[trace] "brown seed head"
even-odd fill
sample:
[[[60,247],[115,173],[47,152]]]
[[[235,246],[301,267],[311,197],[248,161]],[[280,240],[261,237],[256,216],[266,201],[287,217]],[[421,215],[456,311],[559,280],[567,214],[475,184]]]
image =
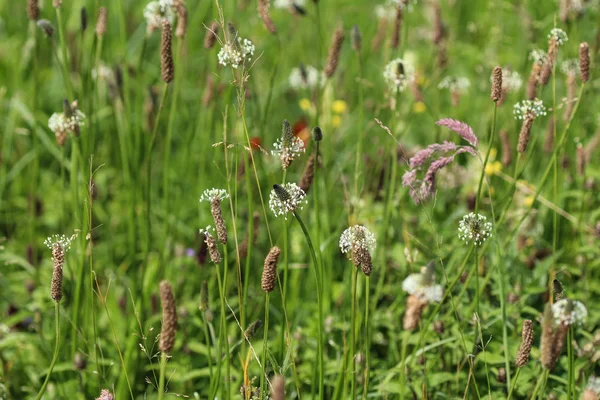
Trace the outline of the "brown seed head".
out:
[[[501,99],[502,93],[502,69],[500,66],[496,66],[493,70],[493,81],[492,86],[491,97],[492,101],[497,103]]]
[[[52,0],[53,7],[56,8],[60,8],[62,5],[62,0]]]
[[[220,203],[220,199],[215,198],[211,202],[211,212],[215,223],[217,234],[218,239],[222,244],[226,244],[228,239],[227,230],[225,222],[223,218]]]
[[[213,236],[207,233],[206,235],[205,233],[205,242],[207,246],[210,258],[213,263],[216,264],[220,263],[222,259],[221,258],[221,254],[220,254],[216,240]]]
[[[555,279],[553,281],[553,290],[555,301],[558,301],[566,298],[566,295],[562,284],[559,280]]]
[[[215,80],[212,74],[210,72],[208,75],[207,73],[206,85],[204,93],[202,99],[202,103],[204,106],[208,106],[211,102],[214,96],[215,92]]]
[[[553,152],[554,136],[554,118],[549,118],[544,145],[544,152],[549,153]]]
[[[272,20],[270,16],[269,9],[269,4],[268,0],[258,0],[258,13],[266,29],[271,33],[276,35],[277,30],[275,25]]]
[[[271,383],[272,383],[272,400],[284,400],[285,398],[285,380],[283,376],[281,375],[276,375],[273,379]]]
[[[533,123],[535,117],[532,115],[527,115],[523,121],[519,137],[517,149],[518,153],[523,153],[527,150],[528,142],[529,144],[530,135]]]
[[[396,16],[394,22],[392,35],[391,46],[393,49],[397,49],[399,47],[400,43],[400,36],[402,24],[402,8],[399,6],[397,6],[396,11]]]
[[[40,13],[39,5],[39,1],[37,0],[28,0],[27,3],[27,14],[29,19],[33,21],[34,21],[38,20]]]
[[[422,300],[418,297],[411,294],[407,299],[406,304],[406,309],[403,320],[403,329],[411,331],[418,327],[421,320],[422,313],[427,303]]]
[[[582,177],[585,176],[586,160],[586,152],[584,148],[580,143],[577,147],[577,169],[578,175]]]
[[[54,301],[59,302],[62,298],[63,269],[65,258],[65,249],[62,245],[58,243],[54,243],[52,247],[53,271],[51,285],[51,297]]]
[[[52,37],[54,32],[54,28],[52,24],[49,20],[43,19],[39,19],[37,22],[38,27],[42,30],[47,37]]]
[[[556,328],[553,340],[552,356],[550,365],[548,369],[550,370],[554,368],[559,359],[565,344],[567,334],[569,327],[563,323],[559,323]]]
[[[554,38],[550,40],[549,45],[546,61],[544,64],[540,73],[540,78],[539,83],[542,85],[546,85],[549,81],[550,77],[552,74],[552,70],[555,64],[557,58],[558,48],[558,44]]]
[[[441,9],[440,5],[437,0],[434,4],[434,25],[433,40],[434,44],[438,45],[444,40],[446,32],[445,26],[444,26],[441,14]]]
[[[177,25],[175,33],[176,37],[183,38],[186,34],[188,22],[188,13],[187,8],[183,2],[179,2],[176,4],[177,18]]]
[[[174,66],[172,52],[172,36],[171,25],[165,17],[162,22],[161,47],[161,72],[162,80],[166,83],[172,82],[174,75]]]
[[[542,319],[542,324],[541,349],[541,361],[542,365],[545,369],[549,369],[553,366],[552,362],[553,356],[554,328],[554,321],[553,314],[551,306],[547,304],[544,311]]]
[[[351,32],[351,39],[352,47],[354,51],[358,52],[361,50],[362,46],[362,35],[358,25],[354,25]]]
[[[217,36],[219,31],[219,24],[215,21],[213,21],[210,26],[207,30],[205,34],[204,41],[204,48],[209,49],[213,47],[217,40]]]
[[[587,42],[582,42],[579,47],[579,59],[580,73],[582,82],[586,82],[589,80],[590,72],[590,63],[589,46]]]
[[[98,14],[96,26],[95,30],[97,35],[97,36],[101,37],[105,35],[107,31],[107,9],[104,7],[100,7],[98,10]]]
[[[540,78],[540,74],[543,67],[539,64],[534,62],[532,66],[532,69],[527,83],[526,96],[528,100],[532,100],[536,98],[536,91],[538,82]]]
[[[300,181],[298,185],[306,194],[312,185],[314,177],[315,167],[315,163],[316,157],[314,153],[309,157],[305,166],[303,174]]]
[[[87,363],[85,356],[79,352],[76,352],[74,356],[73,363],[75,369],[79,371],[82,371],[86,369]]]
[[[261,287],[264,292],[268,293],[272,291],[275,287],[276,282],[277,278],[277,264],[280,253],[279,247],[275,246],[272,247],[264,261],[264,267],[262,275],[261,283]]]
[[[516,367],[522,367],[528,363],[533,342],[533,328],[531,320],[524,320],[522,327],[522,340],[518,351],[516,357]]]
[[[512,161],[512,147],[510,142],[510,138],[506,130],[501,130],[499,133],[502,145],[502,163],[505,168],[510,165]]]
[[[327,78],[331,78],[335,72],[337,68],[339,60],[341,49],[344,39],[344,31],[342,25],[338,26],[333,35],[331,45],[329,49],[328,57],[325,69],[325,74]]]
[[[159,291],[161,299],[162,311],[162,328],[160,336],[159,348],[161,352],[167,353],[171,351],[174,345],[177,326],[177,316],[176,305],[171,285],[168,281],[164,280],[159,283]]]

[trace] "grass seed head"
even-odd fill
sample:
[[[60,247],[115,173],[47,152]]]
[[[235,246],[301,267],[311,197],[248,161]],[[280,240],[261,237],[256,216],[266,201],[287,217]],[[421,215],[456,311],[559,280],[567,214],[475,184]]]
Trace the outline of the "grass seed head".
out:
[[[219,24],[215,21],[213,21],[210,26],[206,31],[204,39],[204,48],[207,49],[211,49],[217,41],[217,37],[219,30]]]
[[[522,340],[518,351],[516,357],[516,363],[517,367],[522,367],[528,363],[533,342],[533,328],[531,320],[524,320],[522,327]]]
[[[331,78],[337,69],[342,45],[345,37],[343,28],[340,24],[336,29],[333,35],[332,40],[331,47],[330,45],[326,66],[324,70],[326,78]]]
[[[268,0],[258,0],[258,13],[265,27],[270,33],[274,34],[278,33],[276,27],[270,15],[269,10],[269,4]]]
[[[272,380],[272,400],[284,400],[285,398],[285,380],[283,376],[281,375],[276,375]]]
[[[358,52],[361,50],[362,46],[362,35],[360,29],[358,25],[354,25],[351,32],[351,39],[352,47],[354,51]]]
[[[33,21],[37,21],[40,15],[39,0],[28,0],[27,3],[27,14],[29,19]]]
[[[323,134],[322,130],[319,126],[315,126],[312,130],[312,136],[314,141],[316,142],[320,142],[323,138]]]
[[[541,353],[541,363],[544,368],[549,370],[552,368],[553,354],[554,330],[554,318],[551,305],[547,304],[544,311],[542,318],[542,332],[540,349]]]
[[[500,66],[496,66],[493,70],[492,79],[493,79],[492,84],[491,97],[492,101],[497,103],[501,99],[502,93],[502,69]]]
[[[394,22],[391,43],[391,47],[396,50],[400,44],[400,39],[402,26],[403,8],[398,5],[396,8],[396,12]]]
[[[303,174],[300,181],[298,185],[306,194],[312,185],[314,178],[316,155],[312,153],[305,166]]]
[[[276,284],[277,278],[277,265],[279,256],[281,251],[280,251],[279,247],[275,246],[270,249],[270,250],[264,261],[264,266],[261,281],[261,287],[264,292],[269,293],[274,289]]]
[[[177,19],[177,24],[175,33],[176,37],[183,38],[187,32],[188,20],[188,11],[186,5],[181,2],[176,3]]]
[[[98,15],[95,30],[98,37],[101,37],[105,35],[107,31],[107,9],[104,7],[100,7],[98,10]]]
[[[162,79],[165,83],[169,83],[173,80],[174,76],[174,67],[172,51],[172,34],[171,25],[167,19],[163,19],[162,23],[161,46],[161,75]]]
[[[173,349],[177,327],[177,315],[175,299],[172,290],[171,284],[168,281],[164,280],[159,283],[159,291],[161,299],[162,311],[162,327],[160,337],[159,348],[161,352],[169,353]]]
[[[47,37],[52,37],[54,32],[54,28],[52,24],[49,20],[43,19],[41,19],[37,21],[37,25],[44,33]]]
[[[411,295],[406,300],[406,307],[405,313],[403,319],[403,329],[406,330],[411,331],[417,328],[421,320],[422,313],[427,304],[427,302],[418,297],[419,296]]]
[[[579,61],[580,73],[581,79],[584,83],[588,81],[590,76],[590,63],[589,46],[587,42],[582,42],[579,47]]]

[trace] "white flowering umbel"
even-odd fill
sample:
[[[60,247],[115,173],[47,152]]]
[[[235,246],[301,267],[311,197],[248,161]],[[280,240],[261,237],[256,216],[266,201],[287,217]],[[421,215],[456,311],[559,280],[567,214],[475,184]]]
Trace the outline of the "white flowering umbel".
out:
[[[212,188],[213,189],[208,189],[204,191],[199,200],[201,202],[202,202],[206,201],[210,203],[216,200],[220,202],[224,199],[229,198],[229,195],[226,190],[222,189],[218,189]],[[210,228],[209,226],[207,229]]]
[[[354,225],[345,230],[340,237],[339,245],[342,252],[348,255],[352,262],[356,267],[361,269],[364,274],[368,276],[371,274],[373,268],[372,263],[371,253],[375,250],[376,242],[375,236],[365,227],[361,225]]]
[[[61,147],[64,143],[68,133],[74,134],[78,137],[80,127],[84,125],[84,121],[86,117],[85,114],[78,109],[76,100],[70,105],[65,101],[64,111],[61,113],[56,113],[52,114],[48,121],[48,128],[55,133],[57,142]]]
[[[289,8],[294,6],[294,5],[302,7],[306,6],[305,5],[305,0],[275,0],[273,4],[274,8],[285,9],[289,9]]]
[[[429,265],[421,269],[421,273],[411,274],[402,282],[402,289],[409,294],[418,297],[419,299],[428,303],[441,302],[443,298],[443,288],[440,284],[435,284],[434,268],[434,264],[430,263]]]
[[[442,90],[445,89],[451,92],[455,92],[462,93],[466,91],[470,86],[470,82],[468,78],[464,77],[447,76],[442,79],[438,85],[438,89]]]
[[[561,29],[557,28],[553,28],[548,35],[548,39],[550,40],[554,40],[559,46],[564,44],[568,39],[566,32]]]
[[[395,92],[403,92],[409,84],[413,82],[415,78],[414,73],[414,67],[401,58],[397,58],[386,65],[383,74],[385,80],[389,85],[391,90]]]
[[[150,33],[158,29],[162,26],[162,20],[167,19],[171,25],[175,19],[176,11],[172,0],[161,0],[159,1],[152,1],[145,6],[144,13],[144,18],[146,19],[147,27],[147,31]]]
[[[294,183],[285,183],[281,185],[274,185],[270,194],[269,205],[270,208],[276,217],[283,215],[286,220],[289,213],[294,211],[298,208],[302,209],[303,205],[306,204],[305,196],[305,192]]]
[[[556,325],[561,324],[568,326],[584,324],[587,318],[587,309],[581,302],[565,298],[556,302],[552,305],[552,309]]]
[[[292,88],[297,90],[300,89],[312,89],[318,86],[322,86],[325,81],[325,75],[323,72],[319,72],[316,68],[312,66],[308,66],[300,65],[299,67],[293,68],[290,74],[289,79],[289,83]]]
[[[486,217],[480,214],[476,214],[471,212],[463,217],[459,224],[459,238],[469,245],[472,241],[474,245],[479,246],[483,244],[492,234],[492,224],[488,221]]]
[[[218,55],[218,62],[224,66],[231,65],[233,69],[237,69],[242,64],[250,61],[255,51],[255,47],[251,41],[244,38],[238,37],[229,42],[224,44]]]
[[[515,104],[513,108],[513,114],[516,120],[524,120],[531,117],[535,118],[546,115],[546,109],[543,104],[542,100],[537,99],[533,100],[524,100]]]
[[[289,167],[294,159],[298,157],[299,154],[304,153],[305,149],[303,140],[298,137],[293,135],[291,126],[287,120],[283,120],[282,135],[274,144],[275,150],[271,151],[273,155],[278,155],[282,163],[282,167],[284,170]]]

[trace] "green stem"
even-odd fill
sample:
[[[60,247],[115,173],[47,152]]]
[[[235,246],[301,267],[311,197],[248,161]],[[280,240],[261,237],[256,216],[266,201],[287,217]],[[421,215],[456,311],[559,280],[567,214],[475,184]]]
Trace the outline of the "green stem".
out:
[[[58,357],[59,346],[60,332],[60,313],[59,302],[55,302],[55,315],[56,335],[55,348],[52,360],[45,380],[35,400],[40,400],[45,392],[48,383],[54,367]]]
[[[167,356],[166,352],[162,352],[161,356],[160,369],[159,381],[158,396],[158,400],[162,400],[164,396],[165,377],[165,373],[167,360]]]
[[[567,399],[570,400],[575,398],[574,381],[574,360],[573,358],[574,354],[572,344],[573,338],[573,326],[571,325],[568,329],[567,343],[568,363],[568,382]]]
[[[517,368],[515,375],[513,379],[513,383],[510,389],[509,394],[507,400],[510,400],[514,391],[515,387],[516,387],[516,383],[518,379],[519,374],[521,370],[520,366],[519,368]]]
[[[324,374],[323,351],[323,308],[322,289],[321,274],[315,250],[308,231],[303,221],[295,210],[293,214],[301,227],[308,245],[314,266],[315,275],[317,284],[317,289],[318,311],[319,316],[318,327],[318,349],[319,383],[319,399],[322,400],[324,397]]]
[[[66,46],[66,42],[62,20],[62,17],[60,7],[55,8],[57,18],[57,22],[59,30],[59,35],[61,43],[60,46],[63,60],[60,64],[62,69],[63,75],[65,82],[65,86],[67,94],[69,101],[73,101],[73,91],[67,67],[68,63],[68,59]]]
[[[364,91],[362,83],[362,63],[360,51],[357,51],[356,55],[357,57],[357,63],[359,71],[358,77],[359,81],[358,89],[359,101],[359,126],[358,124],[359,133],[356,148],[356,153],[354,173],[354,197],[352,205],[353,207],[353,216],[356,223],[357,217],[357,210],[359,194],[358,184],[359,180],[360,159],[362,154],[362,150],[364,134],[364,108],[363,104],[364,100]]]
[[[370,330],[370,278],[371,277],[367,276],[365,282],[365,332],[366,336],[365,347],[365,370],[364,374],[363,397],[362,395],[363,400],[367,399],[368,390],[370,373],[370,345],[371,341]]]
[[[265,320],[264,327],[262,360],[261,359],[262,368],[262,372],[260,382],[260,397],[262,400],[267,392],[268,394],[268,389],[265,385],[266,374],[267,370],[266,366],[267,362],[268,340],[269,316],[269,293],[265,293]]]
[[[351,352],[352,356],[351,361],[352,366],[351,368],[352,372],[351,383],[351,391],[352,399],[356,399],[356,304],[357,288],[358,272],[358,268],[354,268],[352,275],[352,295],[351,318]]]

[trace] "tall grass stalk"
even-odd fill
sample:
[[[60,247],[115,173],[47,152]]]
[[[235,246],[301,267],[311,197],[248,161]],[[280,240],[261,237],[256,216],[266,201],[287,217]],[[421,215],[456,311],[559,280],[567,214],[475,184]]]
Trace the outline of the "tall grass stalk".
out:
[[[553,64],[552,71],[552,88],[553,108],[552,112],[553,126],[553,143],[556,143],[556,63]],[[557,212],[553,212],[553,230],[552,243],[553,255],[557,255],[558,237],[558,224],[559,224]],[[558,163],[556,160],[553,164],[553,203],[558,206]],[[556,274],[557,260],[558,257],[553,257],[550,272],[550,276],[548,280],[548,286],[550,295],[549,298],[551,304],[553,300],[553,287],[552,283],[554,280]],[[558,149],[557,155],[560,156],[562,150]],[[570,398],[570,391],[567,396]]]
[[[161,352],[160,368],[159,381],[158,396],[158,400],[162,400],[164,396],[165,378],[165,373],[167,360],[167,356],[166,352]]]
[[[510,387],[509,396],[508,394],[507,400],[510,400],[514,391],[515,387],[516,387],[516,383],[518,379],[521,370],[520,366],[516,371],[514,376],[512,385]]]
[[[64,81],[68,99],[73,101],[73,89],[67,67],[68,63],[68,58],[66,44],[66,39],[63,24],[61,12],[61,7],[56,7],[55,10],[56,11],[57,23],[59,30],[60,43],[62,58],[63,58],[62,63],[60,63],[64,79]],[[56,53],[57,61],[59,56]]]
[[[353,211],[353,224],[357,219],[357,209],[359,201],[359,176],[362,175],[360,169],[361,164],[360,161],[361,160],[365,126],[364,125],[364,90],[362,82],[362,78],[363,74],[362,69],[362,63],[361,52],[359,49],[356,53],[358,69],[358,92],[359,122],[358,126],[359,132],[358,139],[356,145],[356,154],[354,170],[354,188]]]
[[[40,400],[44,394],[51,375],[57,360],[59,351],[60,339],[60,309],[59,302],[55,302],[55,324],[56,334],[55,347],[51,363],[47,374],[43,384],[38,393],[36,400]]]
[[[367,276],[365,280],[365,322],[364,326],[366,339],[364,351],[365,355],[365,362],[364,379],[362,399],[366,400],[367,398],[369,384],[370,372],[370,346],[371,342],[370,323],[370,276]]]
[[[269,318],[269,300],[270,294],[265,292],[265,311],[264,309],[265,317],[264,315],[265,321],[263,329],[264,330],[263,341],[263,348],[261,364],[262,368],[262,371],[260,379],[260,398],[264,399],[265,393],[268,393],[268,388],[265,384],[266,375],[267,371],[267,366],[268,340]]]
[[[568,377],[567,400],[576,399],[575,386],[575,380],[574,357],[573,345],[572,343],[574,339],[574,332],[573,325],[568,327],[567,343],[568,365]]]
[[[321,280],[322,275],[313,244],[308,231],[303,221],[296,211],[292,212],[301,227],[308,245],[310,254],[313,262],[317,286],[318,316],[318,356],[319,382],[318,387],[319,391],[318,398],[321,400],[324,398],[324,364],[323,360],[324,356],[323,341],[323,295],[322,290],[323,284]]]
[[[351,368],[352,372],[351,383],[351,391],[352,399],[356,399],[356,306],[357,288],[358,272],[358,268],[354,268],[354,270],[352,273],[352,294],[351,317],[351,354],[352,356],[351,361],[352,365]]]

